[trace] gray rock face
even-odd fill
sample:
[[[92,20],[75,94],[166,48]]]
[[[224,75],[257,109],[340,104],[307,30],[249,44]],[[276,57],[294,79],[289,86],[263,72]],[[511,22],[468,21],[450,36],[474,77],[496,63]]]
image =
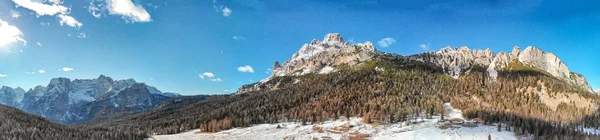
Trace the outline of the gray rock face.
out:
[[[515,46],[512,53],[509,54],[502,52],[495,54],[489,49],[484,50],[471,50],[467,47],[455,48],[446,47],[435,53],[426,53],[409,56],[412,59],[432,63],[442,67],[447,75],[457,78],[461,75],[469,72],[474,68],[485,68],[491,78],[495,79],[499,70],[505,70],[511,62],[515,61],[515,60],[527,66],[534,67],[547,72],[556,77],[563,80],[587,90],[593,92],[586,79],[581,75],[570,72],[567,66],[557,56],[552,53],[543,52],[541,49],[531,46],[522,51],[518,46]]]
[[[457,79],[461,75],[468,72],[475,66],[480,66],[480,68],[484,68],[489,66],[494,60],[496,56],[490,49],[482,50],[470,50],[468,47],[464,46],[460,48],[455,48],[447,47],[443,48],[439,51],[434,53],[430,52],[409,56],[409,58],[414,60],[431,63],[435,64],[443,68],[445,73]]]
[[[294,53],[292,57],[280,66],[278,66],[278,61],[274,66],[272,72],[273,76],[298,75],[302,75],[321,71],[324,67],[328,66],[334,68],[342,64],[348,64],[352,65],[364,61],[370,60],[373,56],[375,49],[374,45],[370,42],[352,45],[344,40],[339,33],[331,33],[326,35],[322,41],[312,40],[310,44],[304,44],[298,52]]]
[[[268,81],[272,77],[277,76],[294,76],[303,75],[311,73],[316,73],[323,74],[335,71],[336,68],[341,65],[352,65],[372,59],[376,51],[375,47],[371,42],[367,42],[356,44],[352,44],[345,42],[342,36],[338,33],[331,33],[326,35],[322,41],[314,39],[308,44],[304,44],[299,51],[293,54],[291,58],[280,65],[279,62],[275,62],[271,77],[260,82]],[[238,93],[242,93],[259,89],[258,84],[242,86],[238,91]]]
[[[22,100],[18,100],[16,107],[29,113],[40,115],[53,121],[65,124],[71,124],[90,120],[103,108],[111,107],[115,108],[122,107],[131,107],[131,105],[143,105],[142,109],[148,109],[148,104],[145,103],[133,102],[138,100],[148,100],[147,94],[156,99],[146,102],[153,105],[158,104],[156,101],[178,96],[180,95],[173,93],[163,93],[153,87],[138,83],[134,79],[120,80],[114,80],[106,76],[102,75],[95,79],[79,79],[71,80],[67,78],[53,78],[47,86],[38,86],[26,92],[21,93]],[[132,104],[106,103],[102,101],[112,101],[110,100],[127,101]],[[145,90],[138,90],[141,86]],[[135,92],[144,92],[142,93],[133,93]],[[119,113],[118,110],[114,113]],[[134,86],[136,89],[132,89]]]
[[[17,108],[20,107],[20,103],[23,98],[23,96],[25,92],[22,88],[19,87],[14,89],[10,87],[4,86],[3,85],[0,89],[0,104],[3,104],[8,106],[17,107]]]
[[[153,95],[148,89],[146,84],[141,83],[137,83],[126,89],[118,93],[115,97],[111,99],[111,102],[117,106],[132,107],[151,107],[159,103],[160,103],[161,100],[156,99]]]
[[[528,47],[518,56],[518,60],[523,63],[526,64],[530,65],[545,71],[548,72],[554,76],[561,78],[569,78],[570,72],[568,68],[557,56],[552,53],[547,53],[537,48],[533,47]]]

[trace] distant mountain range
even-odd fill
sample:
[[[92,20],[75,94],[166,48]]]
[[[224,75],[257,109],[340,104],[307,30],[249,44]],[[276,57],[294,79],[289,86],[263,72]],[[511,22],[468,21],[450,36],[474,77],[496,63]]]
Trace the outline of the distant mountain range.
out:
[[[15,107],[30,113],[40,115],[53,121],[65,124],[74,124],[91,121],[101,121],[93,119],[100,119],[103,117],[118,114],[130,114],[144,111],[152,108],[156,105],[165,100],[174,97],[180,96],[179,94],[166,92],[164,93],[154,87],[139,83],[132,79],[120,80],[115,80],[101,74],[97,79],[79,79],[71,80],[67,78],[53,78],[47,86],[37,86],[25,92],[22,88],[14,88],[3,86],[0,90],[0,103],[6,105]]]

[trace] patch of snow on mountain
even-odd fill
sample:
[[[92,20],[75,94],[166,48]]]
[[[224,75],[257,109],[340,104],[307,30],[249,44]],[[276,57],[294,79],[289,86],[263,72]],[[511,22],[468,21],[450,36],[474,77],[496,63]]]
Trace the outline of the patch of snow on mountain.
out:
[[[326,66],[322,68],[319,72],[319,74],[326,74],[334,71],[335,69],[333,67],[329,66]]]
[[[76,104],[80,102],[91,102],[96,100],[95,98],[88,94],[89,93],[91,89],[87,89],[89,90],[81,90],[74,92],[69,92],[68,97],[69,95],[69,104]]]
[[[303,46],[297,54],[292,60],[294,60],[299,61],[303,59],[305,60],[310,58],[326,50],[325,49],[325,48],[320,46],[314,45],[304,44]]]

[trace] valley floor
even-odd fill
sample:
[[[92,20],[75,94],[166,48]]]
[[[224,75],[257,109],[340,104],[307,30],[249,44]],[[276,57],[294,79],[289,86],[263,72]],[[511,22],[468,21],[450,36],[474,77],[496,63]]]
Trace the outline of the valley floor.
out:
[[[497,127],[493,126],[478,125],[477,127],[466,127],[458,125],[445,125],[451,127],[443,129],[439,127],[444,123],[439,123],[439,117],[434,117],[431,119],[418,119],[411,123],[399,123],[386,125],[370,124],[365,123],[362,118],[341,119],[315,124],[303,125],[299,122],[292,122],[272,124],[261,124],[245,128],[236,128],[216,133],[198,133],[198,129],[178,134],[170,135],[155,135],[151,139],[160,140],[204,139],[237,139],[250,140],[258,139],[262,140],[281,139],[297,139],[304,140],[309,139],[332,140],[358,138],[364,138],[378,140],[396,140],[400,139],[423,140],[428,140],[432,139],[441,140],[483,140],[489,137],[493,140],[513,140],[520,139],[511,132],[505,131],[498,132]],[[460,110],[455,110],[448,103],[445,108],[450,112],[446,117],[450,119],[461,119]]]
[[[333,139],[363,138],[378,140],[396,140],[400,139],[423,140],[437,139],[442,140],[482,140],[487,139],[489,135],[494,140],[514,140],[519,139],[511,132],[504,131],[498,132],[495,126],[464,127],[441,129],[437,127],[437,120],[427,120],[421,123],[408,126],[404,126],[399,124],[383,126],[383,125],[373,127],[372,125],[363,123],[361,119],[353,118],[349,120],[330,121],[321,124],[309,125],[302,125],[298,123],[263,124],[245,128],[238,128],[216,133],[197,133],[197,130],[171,135],[159,135],[151,137],[156,140],[172,140],[195,139],[246,139],[250,140],[259,139],[265,140],[278,139],[298,139],[302,140],[315,138],[324,140]],[[344,126],[353,125],[348,131],[344,131]],[[278,125],[282,128],[277,128]]]

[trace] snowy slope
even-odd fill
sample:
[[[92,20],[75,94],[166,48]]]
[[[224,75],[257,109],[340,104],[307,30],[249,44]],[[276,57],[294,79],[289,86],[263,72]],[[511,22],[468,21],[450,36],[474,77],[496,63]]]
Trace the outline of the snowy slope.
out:
[[[398,123],[386,125],[375,125],[364,123],[362,118],[340,119],[333,121],[327,121],[319,124],[303,125],[299,122],[292,122],[272,124],[261,124],[246,128],[236,128],[216,133],[198,133],[198,129],[178,134],[170,135],[155,135],[150,139],[161,140],[175,140],[198,139],[219,139],[223,140],[236,139],[248,140],[253,139],[269,140],[274,139],[299,139],[303,140],[308,139],[341,139],[356,138],[360,137],[377,140],[396,140],[400,139],[423,140],[482,140],[490,137],[495,140],[513,140],[520,139],[511,132],[504,131],[498,132],[496,126],[485,126],[471,127],[453,126],[452,128],[442,129],[438,126],[444,124],[439,121],[439,117],[434,117],[431,119],[416,119],[411,123]],[[455,109],[448,103],[444,105],[448,111],[447,118],[452,118],[463,119],[460,110]]]
[[[303,125],[299,122],[282,123],[274,124],[262,124],[246,128],[236,128],[216,133],[200,133],[196,130],[173,135],[159,135],[151,137],[157,140],[176,140],[199,139],[261,139],[265,140],[278,139],[310,139],[314,138],[323,139],[339,139],[363,135],[370,139],[379,140],[395,140],[399,139],[424,140],[476,140],[487,139],[489,135],[495,140],[514,140],[519,139],[511,132],[504,131],[500,132],[496,131],[496,126],[481,126],[472,128],[466,127],[442,129],[438,128],[439,124],[437,118],[424,120],[420,123],[408,125],[402,124],[383,125],[375,126],[363,123],[361,118],[351,118],[350,120],[342,119],[335,121],[328,121],[320,124],[310,125]],[[344,132],[343,128],[353,126],[348,130]],[[282,128],[277,128],[278,125]]]

